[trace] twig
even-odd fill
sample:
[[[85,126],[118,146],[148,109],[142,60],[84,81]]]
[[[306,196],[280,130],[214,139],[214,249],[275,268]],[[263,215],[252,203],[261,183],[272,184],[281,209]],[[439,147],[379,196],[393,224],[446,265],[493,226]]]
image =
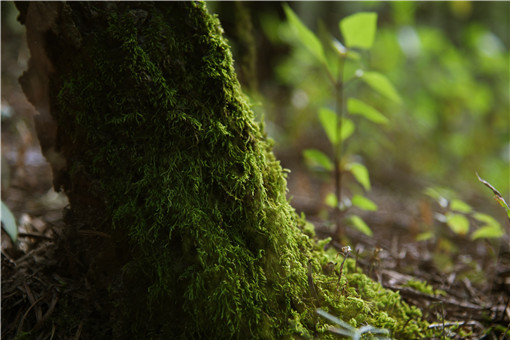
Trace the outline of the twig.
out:
[[[23,233],[18,233],[18,237],[28,237],[41,239],[53,241],[54,239],[45,235],[36,233],[27,233],[21,232]]]
[[[28,315],[32,308],[33,308],[41,301],[47,296],[43,295],[32,304],[27,310],[24,314],[18,326],[17,332],[17,336],[19,336],[23,326],[24,321]]]
[[[339,290],[340,282],[343,272],[343,270],[344,264],[351,251],[351,250],[350,246],[344,246],[346,247],[342,247],[342,252],[344,256],[344,258],[341,264],[339,271],[339,275],[337,283],[337,290]],[[338,256],[340,253],[337,254],[337,255]]]
[[[35,304],[35,299],[30,289],[25,280],[24,285],[25,291],[29,299],[29,301],[31,304]],[[39,306],[37,309],[36,307],[36,320],[39,322],[41,320],[42,316],[42,312]]]
[[[74,339],[75,340],[79,340],[79,338],[80,338],[83,326],[83,322],[85,321],[81,320],[76,333]]]
[[[428,326],[429,329],[442,328],[452,327],[457,326],[474,326],[481,327],[480,323],[476,321],[472,320],[470,321],[450,322],[445,322],[432,324]]]
[[[48,310],[41,319],[34,327],[33,329],[34,331],[39,329],[49,318],[52,314],[55,308],[58,301],[58,296],[55,294],[54,293],[52,301],[48,309]]]

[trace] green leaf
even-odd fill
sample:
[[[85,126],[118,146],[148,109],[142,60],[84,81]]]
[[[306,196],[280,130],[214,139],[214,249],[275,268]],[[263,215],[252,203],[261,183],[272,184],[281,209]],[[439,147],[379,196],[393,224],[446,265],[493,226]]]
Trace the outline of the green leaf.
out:
[[[367,198],[361,195],[354,195],[351,200],[352,204],[353,205],[361,209],[368,211],[377,211],[378,209],[377,205],[374,202]]]
[[[348,163],[346,169],[351,172],[358,182],[362,185],[365,190],[370,190],[371,186],[368,172],[367,168],[363,165],[359,163]]]
[[[315,149],[306,149],[303,153],[306,161],[307,161],[310,166],[317,166],[317,165],[323,168],[328,171],[332,171],[334,167],[333,164],[327,155],[320,151]]]
[[[326,205],[331,206],[329,207],[335,208],[338,204],[338,200],[335,194],[333,193],[328,193],[324,201],[325,201]]]
[[[377,26],[377,14],[372,12],[359,12],[342,19],[339,24],[339,27],[345,40],[346,46],[353,48],[369,49],[373,44]]]
[[[340,139],[343,141],[350,137],[355,131],[355,126],[352,120],[346,118],[342,118],[342,123],[340,129],[340,138],[338,138],[337,133],[337,128],[338,116],[331,110],[327,108],[321,108],[319,111],[319,120],[328,137],[329,141],[334,145],[337,145]]]
[[[301,42],[321,63],[327,65],[322,44],[315,34],[305,26],[299,18],[289,6],[284,2],[283,8],[290,24],[293,28]]]
[[[380,73],[376,72],[360,71],[359,75],[362,80],[375,90],[389,99],[394,101],[398,103],[402,103],[402,100],[398,93],[391,83],[385,76]]]
[[[471,206],[464,202],[458,199],[453,199],[450,203],[450,209],[453,211],[455,211],[463,213],[468,213],[472,211],[472,210]]]
[[[358,114],[375,123],[382,124],[387,124],[389,121],[384,115],[374,108],[370,106],[359,100],[350,97],[347,104],[349,114]]]
[[[346,55],[348,59],[354,60],[356,61],[361,59],[361,55],[358,53],[352,50],[348,50],[347,55]]]
[[[349,217],[349,220],[352,225],[353,228],[367,235],[367,236],[371,236],[374,234],[373,233],[369,226],[358,216],[353,215]]]
[[[424,232],[417,235],[416,237],[416,241],[425,241],[430,239],[434,237],[434,233],[429,231],[428,232]]]
[[[342,141],[346,140],[348,138],[353,134],[355,130],[355,126],[352,120],[346,118],[342,118],[342,123],[340,131],[340,137]]]
[[[13,242],[16,242],[18,233],[16,224],[15,219],[12,213],[9,208],[5,205],[3,201],[1,203],[1,220],[4,229],[9,236]]]
[[[330,34],[324,21],[319,19],[318,24],[318,36],[322,45],[327,68],[329,72],[333,79],[337,79],[339,74],[339,67],[342,59],[346,57],[346,50],[338,41]]]
[[[472,240],[474,240],[482,238],[500,238],[504,233],[500,226],[498,227],[491,225],[487,225],[476,230],[471,236]]]
[[[339,140],[337,136],[337,116],[334,111],[327,108],[319,108],[319,119],[323,128],[327,135],[329,140],[333,145],[337,144]]]
[[[446,222],[449,227],[457,234],[460,235],[466,235],[469,230],[469,222],[467,218],[463,215],[452,213],[447,213],[446,216]]]
[[[473,240],[481,238],[498,238],[502,236],[504,232],[499,222],[492,217],[486,214],[480,213],[476,213],[472,216],[484,225],[478,229],[473,233],[471,237]]]
[[[494,197],[500,205],[502,207],[506,210],[507,216],[509,219],[510,221],[510,208],[506,202],[502,197],[494,196]]]
[[[483,213],[477,213],[473,214],[473,217],[480,222],[481,222],[487,225],[494,224],[498,224],[500,223],[491,216]]]

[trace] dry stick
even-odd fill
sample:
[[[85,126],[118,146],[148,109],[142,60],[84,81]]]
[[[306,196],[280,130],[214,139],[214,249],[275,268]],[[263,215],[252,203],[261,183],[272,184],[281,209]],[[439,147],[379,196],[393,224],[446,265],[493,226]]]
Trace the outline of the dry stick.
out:
[[[355,272],[357,273],[358,266],[358,262],[360,249],[358,248],[356,249],[355,264]]]
[[[308,262],[308,272],[307,274],[308,278],[308,282],[310,290],[314,298],[318,301],[319,301],[319,298],[316,290],[315,285],[313,281],[312,272],[312,263],[311,265],[312,260],[310,259]]]
[[[31,310],[33,308],[41,301],[47,296],[45,295],[43,295],[32,304],[27,310],[24,314],[22,318],[18,327],[17,334],[16,332],[17,336],[18,336],[22,330],[22,328],[24,321],[28,315],[28,314]]]
[[[31,304],[35,304],[35,300],[33,295],[25,280],[24,285],[24,287],[28,297]],[[42,311],[38,305],[35,312],[37,322],[39,322],[42,318]]]
[[[432,324],[428,326],[429,329],[440,328],[444,329],[444,328],[448,327],[459,326],[480,326],[480,323],[472,320],[472,321],[451,322],[447,322],[439,323]]]
[[[42,239],[46,240],[53,241],[54,239],[45,235],[37,233],[18,233],[18,237],[24,237],[31,238]]]
[[[58,296],[54,294],[53,297],[52,301],[48,309],[48,310],[37,324],[35,325],[33,329],[34,331],[39,329],[49,318],[52,314],[55,308],[58,301]]]
[[[79,338],[80,338],[83,326],[83,322],[85,321],[81,320],[78,327],[77,331],[75,335],[74,340],[79,340]]]
[[[342,262],[340,267],[338,280],[337,283],[337,289],[339,292],[339,287],[341,278],[343,273],[343,267],[346,260],[351,250],[349,246],[347,246],[342,248],[342,253],[344,254],[344,258]],[[337,253],[337,257],[339,254],[341,253]]]

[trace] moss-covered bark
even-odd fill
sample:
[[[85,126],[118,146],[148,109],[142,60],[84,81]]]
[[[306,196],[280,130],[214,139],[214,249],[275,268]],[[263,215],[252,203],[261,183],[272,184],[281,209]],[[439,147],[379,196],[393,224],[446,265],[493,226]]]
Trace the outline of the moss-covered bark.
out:
[[[50,24],[41,28],[30,24],[30,8],[21,8],[21,18],[42,42],[51,67],[39,67],[36,55],[22,81],[27,95],[41,111],[48,108],[58,127],[55,148],[67,162],[55,168],[55,185],[63,188],[70,198],[71,208],[67,218],[71,229],[92,229],[110,236],[90,238],[81,244],[92,285],[108,291],[111,304],[111,322],[116,338],[278,338],[297,336],[327,335],[326,327],[314,312],[318,306],[357,326],[366,323],[393,330],[397,337],[417,337],[423,325],[419,311],[402,303],[397,293],[387,291],[354,269],[352,262],[347,262],[340,285],[346,289],[337,289],[338,275],[327,265],[336,255],[325,253],[313,239],[313,232],[287,202],[285,174],[271,151],[271,142],[265,137],[262,126],[255,121],[237,81],[229,48],[222,37],[218,21],[208,13],[203,2],[156,2],[70,3],[53,5],[38,13],[56,13]],[[37,81],[48,88],[49,103],[38,101],[30,84]]]

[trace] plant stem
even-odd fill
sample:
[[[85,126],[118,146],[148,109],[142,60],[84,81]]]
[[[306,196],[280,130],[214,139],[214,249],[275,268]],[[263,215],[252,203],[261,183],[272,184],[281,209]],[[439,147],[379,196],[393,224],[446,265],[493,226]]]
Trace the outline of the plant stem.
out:
[[[342,177],[342,171],[341,162],[343,150],[343,142],[341,136],[344,107],[344,90],[343,73],[344,59],[341,58],[339,66],[339,72],[337,81],[334,83],[335,91],[335,109],[338,119],[336,129],[336,133],[338,140],[334,147],[334,171],[335,191],[335,195],[337,199],[337,203],[334,209],[334,218],[336,227],[335,235],[339,240],[343,235],[343,230],[341,224],[342,210],[341,212],[340,205],[342,201],[341,191]]]

